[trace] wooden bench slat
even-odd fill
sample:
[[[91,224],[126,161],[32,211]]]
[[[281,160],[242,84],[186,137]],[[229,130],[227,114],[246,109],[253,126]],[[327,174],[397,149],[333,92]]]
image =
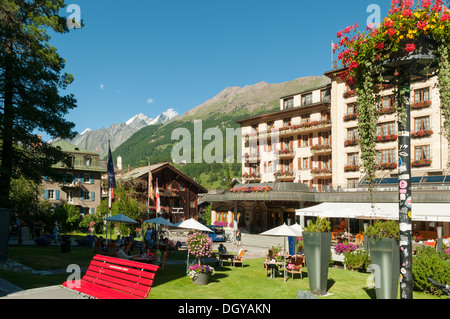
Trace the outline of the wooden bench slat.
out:
[[[96,255],[95,254],[94,259],[102,261],[108,261],[114,264],[114,263],[118,263],[120,265],[128,266],[136,268],[143,269],[150,271],[155,272],[160,268],[156,265],[143,263],[124,259],[122,259],[100,255]],[[119,259],[120,263],[117,262]]]
[[[79,287],[70,287],[69,283],[64,281],[63,286],[100,299],[142,299],[147,297],[150,292],[155,277],[155,273],[159,268],[159,266],[101,255],[95,255],[82,279],[78,281]]]
[[[120,266],[116,264],[112,264],[108,262],[104,262],[96,261],[93,260],[90,265],[116,272],[119,277],[121,273],[125,275],[126,274],[132,275],[138,277],[144,277],[149,279],[153,279],[155,277],[155,273],[147,271],[140,270],[128,267],[120,267]]]
[[[96,273],[100,273],[113,277],[117,277],[126,280],[131,281],[135,281],[141,284],[151,286],[153,282],[153,278],[146,278],[133,275],[126,274],[96,266],[95,266],[91,264],[88,269],[89,270]],[[154,273],[153,276],[151,277],[154,277]]]
[[[91,276],[91,273],[86,273],[86,275],[82,278],[87,281],[105,286],[135,295],[141,296],[143,297],[147,295],[150,290],[150,287],[131,282],[121,280],[117,278],[105,276],[104,275],[92,274],[96,277]]]

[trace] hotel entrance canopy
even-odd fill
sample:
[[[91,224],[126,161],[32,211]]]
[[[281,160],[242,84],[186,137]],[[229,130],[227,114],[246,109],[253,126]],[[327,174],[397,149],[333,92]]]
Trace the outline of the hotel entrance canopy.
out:
[[[340,202],[326,202],[313,206],[296,210],[296,216],[312,216],[324,218],[345,218],[368,219],[389,219],[398,220],[399,216],[399,203],[375,203],[373,208],[370,203]],[[412,220],[419,221],[429,221],[450,222],[450,203],[412,203]]]

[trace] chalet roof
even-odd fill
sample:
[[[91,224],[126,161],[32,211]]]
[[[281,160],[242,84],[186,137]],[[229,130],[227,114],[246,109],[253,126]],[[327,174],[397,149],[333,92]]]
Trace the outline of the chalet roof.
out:
[[[152,175],[164,169],[168,169],[172,171],[176,174],[183,178],[184,180],[198,189],[200,193],[207,193],[208,190],[191,178],[174,167],[168,162],[163,162],[165,163],[161,163],[150,165],[150,168],[152,172]],[[142,166],[144,167],[139,167],[132,170],[121,175],[116,177],[117,180],[127,181],[147,176],[148,179],[148,174],[149,166]]]

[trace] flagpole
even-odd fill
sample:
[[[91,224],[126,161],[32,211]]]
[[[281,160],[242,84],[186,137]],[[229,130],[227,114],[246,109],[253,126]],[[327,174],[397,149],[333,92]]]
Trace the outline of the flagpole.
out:
[[[109,216],[109,206],[110,198],[109,200],[110,194],[110,181],[108,168],[110,167],[107,167],[108,174],[107,185],[107,196],[106,213],[106,218],[110,217]],[[108,222],[107,220],[106,227],[106,246],[108,243]],[[110,146],[110,141],[108,139],[108,150]],[[109,156],[108,159],[109,161]]]

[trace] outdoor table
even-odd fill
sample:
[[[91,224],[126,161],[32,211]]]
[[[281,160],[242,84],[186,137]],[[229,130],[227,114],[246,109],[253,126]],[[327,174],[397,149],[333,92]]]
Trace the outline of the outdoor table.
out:
[[[272,265],[272,266],[279,265],[279,266],[283,265],[283,262],[271,261],[264,261],[264,263],[267,267],[266,268],[266,277],[267,275],[269,266]],[[275,267],[271,267],[271,274],[270,278],[274,279],[276,274],[276,272]],[[285,273],[285,270],[284,271]]]
[[[222,267],[223,265],[223,261],[225,260],[227,260],[225,261],[230,260],[231,263],[235,255],[228,253],[219,253],[219,262]]]

